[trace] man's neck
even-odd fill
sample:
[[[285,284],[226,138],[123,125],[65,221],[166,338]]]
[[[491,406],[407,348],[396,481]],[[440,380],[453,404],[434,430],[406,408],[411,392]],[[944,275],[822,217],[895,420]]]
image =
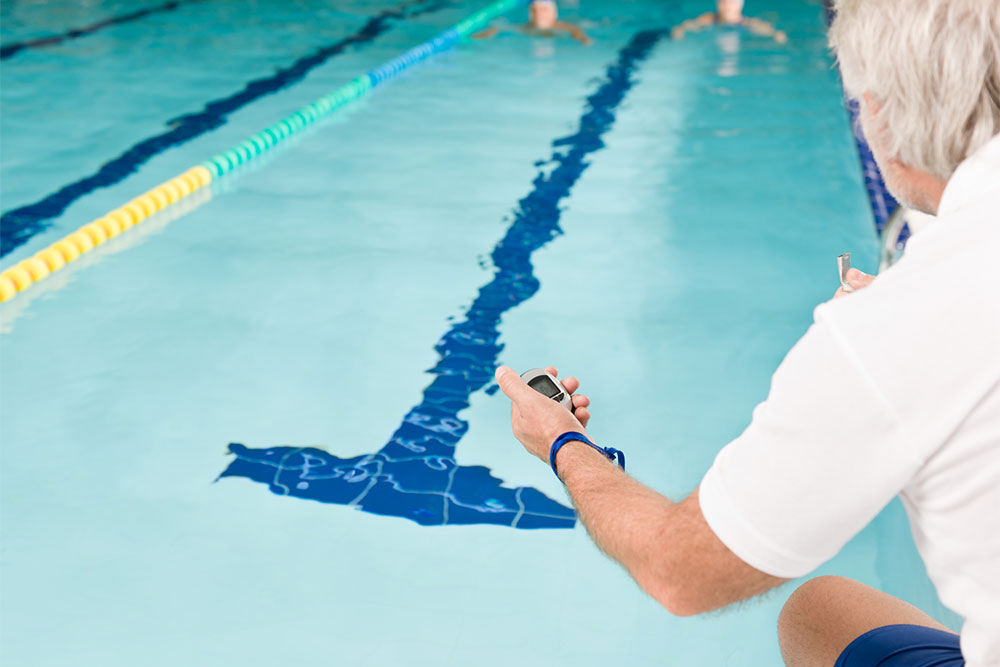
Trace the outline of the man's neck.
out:
[[[903,164],[896,160],[889,160],[887,165],[886,183],[891,186],[892,193],[899,201],[916,210],[936,216],[947,181],[929,173]]]
[[[932,215],[937,215],[944,190],[947,184],[944,180],[925,172],[918,172],[914,178],[915,186],[921,195],[920,200],[915,202],[913,208]]]

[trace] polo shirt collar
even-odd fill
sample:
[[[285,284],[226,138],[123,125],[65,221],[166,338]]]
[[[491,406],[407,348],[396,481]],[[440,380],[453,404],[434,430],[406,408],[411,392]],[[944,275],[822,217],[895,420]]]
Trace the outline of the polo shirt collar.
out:
[[[960,164],[946,185],[938,209],[938,217],[950,214],[996,191],[1000,193],[1000,133]]]

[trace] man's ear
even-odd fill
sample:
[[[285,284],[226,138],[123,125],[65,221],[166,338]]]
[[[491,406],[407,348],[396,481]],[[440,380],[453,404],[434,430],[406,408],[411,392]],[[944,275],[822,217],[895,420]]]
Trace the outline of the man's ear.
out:
[[[880,106],[870,92],[866,91],[862,95],[862,102],[860,112],[863,129],[867,129],[871,130],[871,136],[866,135],[865,137],[869,144],[878,142],[878,149],[885,149],[884,141],[877,129],[877,117],[880,111]],[[885,155],[885,151],[881,150],[881,154]]]
[[[866,91],[862,95],[863,99],[865,103],[871,111],[871,113],[873,116],[877,114],[880,108],[878,104],[873,97],[870,92]]]
[[[885,126],[879,117],[880,105],[870,93],[866,91],[861,95],[863,99],[860,112],[860,116],[865,137],[875,157],[887,186],[894,184],[896,188],[905,188],[904,192],[893,192],[897,199],[906,193],[909,197],[907,203],[910,207],[936,216],[938,207],[946,182],[926,172],[909,166],[890,155],[884,133],[879,129]]]
[[[888,154],[887,147],[883,133],[879,131],[880,121],[877,117],[880,110],[880,106],[870,92],[866,91],[862,93],[862,101],[859,118],[867,143],[876,155],[883,158],[883,163],[895,162]]]

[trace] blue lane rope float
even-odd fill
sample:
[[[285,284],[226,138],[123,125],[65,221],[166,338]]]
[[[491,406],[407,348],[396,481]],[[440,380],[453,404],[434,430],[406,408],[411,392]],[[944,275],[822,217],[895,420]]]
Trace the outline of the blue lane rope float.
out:
[[[168,122],[170,129],[138,141],[116,157],[105,161],[97,171],[63,186],[35,202],[4,212],[0,218],[0,257],[4,256],[48,228],[48,221],[60,215],[74,202],[96,190],[119,183],[155,156],[214,130],[225,124],[229,115],[261,98],[286,88],[300,81],[312,70],[353,48],[368,44],[389,30],[395,21],[414,18],[438,11],[447,5],[441,0],[407,0],[402,3],[385,9],[370,17],[358,31],[321,47],[267,76],[249,81],[242,89],[232,94],[207,102],[200,111],[184,114]]]
[[[434,54],[447,49],[494,18],[521,4],[526,0],[499,0],[460,22],[448,30],[348,83],[316,101],[298,110],[233,147],[219,153],[203,163],[153,188],[130,202],[87,224],[34,255],[0,273],[0,302],[8,300],[91,249],[184,197],[220,178],[337,109],[364,95],[373,88],[402,71]]]
[[[521,4],[526,0],[501,0],[471,16],[430,40],[419,45],[293,113],[245,140],[241,143],[214,156],[202,164],[216,178],[221,177],[338,108],[364,95],[370,90],[404,70],[436,53],[447,49],[497,16]]]
[[[273,125],[253,135],[239,144],[214,156],[201,164],[216,177],[220,177],[335,110],[340,107],[364,95],[370,90],[404,70],[436,53],[448,49],[461,39],[497,16],[524,2],[526,0],[500,0],[459,23],[434,38],[415,47],[284,118]]]

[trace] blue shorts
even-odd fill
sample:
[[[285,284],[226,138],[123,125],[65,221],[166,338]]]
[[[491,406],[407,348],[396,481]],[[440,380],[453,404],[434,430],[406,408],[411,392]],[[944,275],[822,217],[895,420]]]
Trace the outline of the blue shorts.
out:
[[[836,661],[834,667],[961,667],[966,665],[959,648],[959,635],[924,626],[912,625],[890,625],[873,629],[860,636],[848,645]]]

